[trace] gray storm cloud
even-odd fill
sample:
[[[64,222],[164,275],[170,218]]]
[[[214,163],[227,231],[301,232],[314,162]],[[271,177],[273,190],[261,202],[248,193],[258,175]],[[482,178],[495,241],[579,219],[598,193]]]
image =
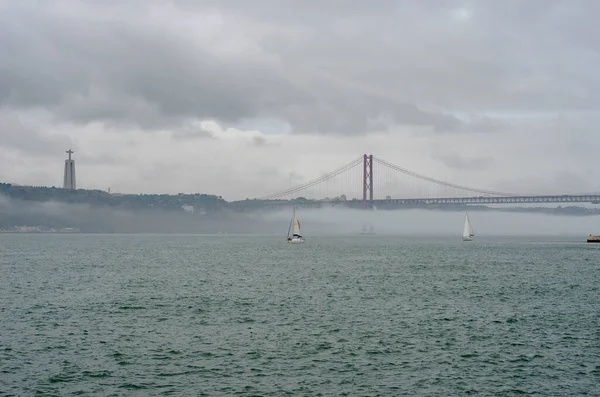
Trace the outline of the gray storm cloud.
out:
[[[114,3],[61,1],[7,3],[0,15],[0,44],[4,50],[0,63],[0,104],[17,109],[47,108],[58,120],[79,123],[99,121],[111,123],[133,123],[149,129],[171,126],[186,118],[210,118],[231,124],[258,117],[277,119],[289,123],[295,133],[352,134],[384,129],[393,125],[425,125],[442,132],[468,130],[472,123],[455,117],[454,112],[533,111],[570,111],[596,109],[600,102],[600,85],[595,72],[598,68],[598,28],[591,9],[598,9],[598,3],[582,1],[475,2],[313,2],[288,3],[257,0],[250,5],[246,2],[183,1]],[[474,121],[481,132],[495,127],[492,123]]]
[[[74,0],[0,0],[0,180],[26,184],[60,185],[64,150],[73,147],[78,163],[79,186],[131,192],[203,191],[235,198],[254,197],[289,187],[293,172],[308,181],[367,151],[406,168],[461,184],[511,192],[586,192],[599,190],[592,177],[600,143],[598,134],[600,99],[600,26],[596,22],[600,4],[594,0],[462,1],[341,1],[316,2],[183,0],[79,1]]]

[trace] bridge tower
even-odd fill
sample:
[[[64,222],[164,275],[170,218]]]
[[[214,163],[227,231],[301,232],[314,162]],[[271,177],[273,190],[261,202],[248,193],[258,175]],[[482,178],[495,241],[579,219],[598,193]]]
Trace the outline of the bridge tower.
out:
[[[372,207],[373,203],[373,155],[364,154],[363,159],[363,204],[365,209]],[[369,205],[367,199],[368,195]]]

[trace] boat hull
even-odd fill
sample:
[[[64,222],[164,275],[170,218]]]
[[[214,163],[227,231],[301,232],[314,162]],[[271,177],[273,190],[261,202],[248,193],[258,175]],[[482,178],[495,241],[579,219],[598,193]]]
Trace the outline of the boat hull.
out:
[[[588,243],[600,243],[600,236],[592,236],[590,235],[587,240]]]
[[[470,237],[463,237],[463,241],[471,241],[474,240]]]
[[[289,239],[287,242],[290,244],[301,244],[305,242],[305,239],[303,238],[292,238],[294,239]]]

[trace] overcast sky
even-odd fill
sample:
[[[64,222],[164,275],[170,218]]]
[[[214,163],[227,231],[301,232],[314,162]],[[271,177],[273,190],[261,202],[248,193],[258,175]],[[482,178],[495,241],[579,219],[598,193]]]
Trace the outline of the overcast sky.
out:
[[[44,0],[0,0],[0,180],[14,183],[61,186],[65,149],[74,148],[79,188],[109,188],[121,192],[197,192],[217,194],[231,200],[258,196],[318,177],[365,153],[429,176],[480,188],[521,193],[600,192],[598,177],[600,102],[600,2],[593,0],[488,0],[341,1],[248,0],[209,1],[183,0]]]

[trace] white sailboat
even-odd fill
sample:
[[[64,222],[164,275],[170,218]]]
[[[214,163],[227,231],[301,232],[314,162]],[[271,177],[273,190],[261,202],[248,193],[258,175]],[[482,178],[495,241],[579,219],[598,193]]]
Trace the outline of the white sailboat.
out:
[[[369,225],[369,227],[367,230],[367,225],[365,222],[362,227],[361,234],[362,235],[374,235],[375,233],[374,229],[372,225]]]
[[[287,242],[290,243],[296,243],[296,244],[305,242],[305,240],[300,233],[300,223],[296,216],[296,211],[295,206],[293,212],[293,213],[289,229],[288,230]],[[290,230],[292,233],[291,238],[290,235]]]
[[[473,237],[474,237],[474,233],[470,219],[468,213],[466,213],[466,215],[463,233],[463,241],[472,241]]]

